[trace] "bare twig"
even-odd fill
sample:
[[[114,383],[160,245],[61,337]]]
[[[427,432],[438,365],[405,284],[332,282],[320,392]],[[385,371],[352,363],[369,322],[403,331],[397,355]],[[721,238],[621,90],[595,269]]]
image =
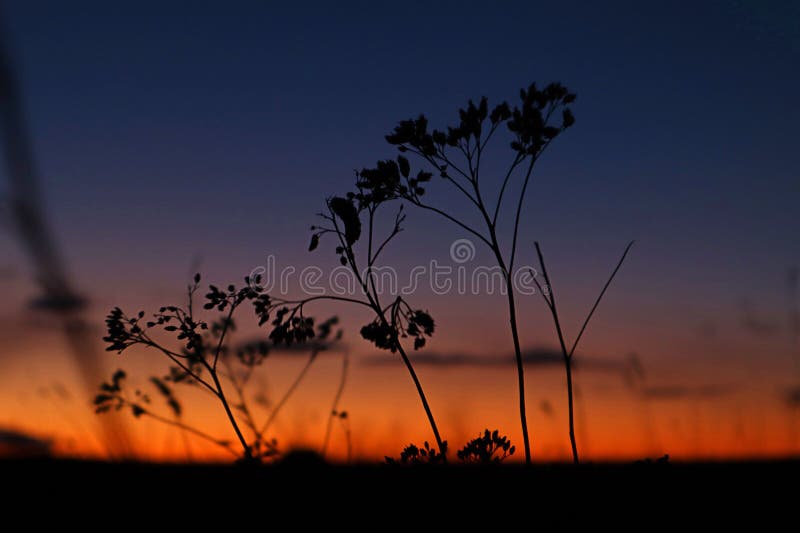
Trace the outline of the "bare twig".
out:
[[[544,299],[550,311],[556,330],[564,362],[567,385],[569,435],[573,459],[575,463],[579,463],[579,456],[575,434],[574,411],[573,377],[572,358],[578,344],[601,300],[619,270],[634,242],[630,241],[613,271],[600,292],[585,320],[571,348],[567,349],[565,340],[557,307],[554,289],[549,277],[539,242],[534,242],[538,259],[546,285],[549,291],[549,297],[545,293],[541,285],[534,276],[534,280]]]

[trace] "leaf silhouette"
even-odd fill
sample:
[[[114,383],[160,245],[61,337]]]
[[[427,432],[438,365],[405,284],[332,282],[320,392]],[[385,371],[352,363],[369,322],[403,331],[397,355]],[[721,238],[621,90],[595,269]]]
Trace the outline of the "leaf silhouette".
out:
[[[319,234],[314,234],[312,235],[308,250],[310,252],[314,250],[318,247],[319,243]]]
[[[398,156],[397,160],[399,167],[400,172],[404,178],[408,178],[410,171],[410,165],[408,159],[401,155],[402,156]]]
[[[359,218],[357,209],[352,201],[341,197],[334,197],[329,202],[329,207],[333,212],[343,223],[345,227],[345,238],[348,245],[352,245],[359,239],[361,232],[361,223]]]

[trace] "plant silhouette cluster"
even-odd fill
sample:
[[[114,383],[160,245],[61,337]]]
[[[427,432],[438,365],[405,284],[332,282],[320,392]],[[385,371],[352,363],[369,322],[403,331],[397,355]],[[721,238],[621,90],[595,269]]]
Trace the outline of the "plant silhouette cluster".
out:
[[[463,448],[457,451],[456,455],[459,461],[465,464],[495,464],[500,463],[515,453],[516,449],[506,436],[501,436],[498,430],[491,431],[486,429],[481,435],[465,444]],[[399,458],[385,457],[386,464],[394,465],[431,465],[442,464],[446,462],[446,451],[444,455],[431,447],[426,440],[421,448],[411,443],[401,451]]]
[[[224,289],[210,285],[199,313],[195,301],[201,278],[197,273],[188,288],[187,304],[183,306],[164,306],[147,318],[143,310],[130,317],[119,308],[114,308],[106,318],[107,334],[104,338],[108,350],[121,354],[134,346],[150,347],[164,356],[172,363],[166,376],[150,378],[150,383],[166,402],[172,418],[162,415],[153,410],[150,396],[138,389],[129,394],[123,386],[126,375],[121,369],[113,375],[110,382],[102,384],[94,402],[98,413],[129,408],[135,417],[147,416],[211,441],[247,461],[258,461],[277,454],[276,440],[267,437],[267,431],[276,416],[320,352],[341,338],[341,330],[334,330],[338,320],[334,317],[315,325],[313,318],[290,313],[281,300],[273,300],[247,277],[242,288],[231,285]],[[246,394],[245,389],[255,369],[263,364],[273,346],[279,344],[290,345],[299,342],[307,342],[310,359],[287,393],[272,410],[265,423],[257,424],[255,411]],[[211,394],[223,409],[242,450],[238,453],[229,440],[216,438],[183,422],[183,410],[174,390],[175,385],[195,386]],[[230,339],[236,328],[235,313],[248,303],[258,324],[263,325],[271,320],[272,329],[268,339],[234,344]],[[173,343],[166,342],[163,337],[172,338]],[[244,428],[250,433],[246,438]]]
[[[490,108],[487,98],[483,98],[476,104],[470,100],[465,108],[460,109],[458,122],[443,129],[432,129],[424,115],[401,122],[385,139],[401,153],[395,159],[379,161],[374,168],[364,169],[358,173],[358,185],[365,195],[384,199],[402,199],[419,208],[433,212],[462,228],[488,246],[503,275],[508,303],[511,334],[514,346],[518,378],[519,408],[526,460],[530,462],[531,454],[526,415],[523,361],[516,313],[515,290],[512,280],[522,208],[535,163],[554,139],[574,124],[575,120],[569,105],[575,101],[576,96],[560,84],[552,83],[541,89],[534,84],[520,91],[520,101],[516,106],[504,101]],[[504,128],[509,133],[512,158],[491,203],[488,198],[481,166],[489,141]],[[427,201],[425,194],[435,175],[477,212],[481,227],[468,223],[469,218],[450,212],[446,206]],[[513,236],[507,250],[502,246],[498,227],[504,197],[516,175],[522,176],[511,223]],[[414,155],[425,167],[414,172],[406,155]]]
[[[356,174],[355,190],[340,196],[333,196],[326,200],[326,211],[317,214],[323,222],[311,227],[312,234],[308,251],[317,249],[323,237],[328,236],[334,239],[334,251],[341,264],[349,268],[358,285],[358,298],[333,295],[315,296],[293,302],[291,307],[286,308],[287,313],[301,313],[307,304],[320,300],[331,300],[360,306],[369,310],[371,315],[370,321],[360,329],[361,336],[377,348],[400,356],[413,381],[430,425],[440,454],[445,457],[445,446],[421,383],[406,352],[405,341],[409,341],[414,349],[422,349],[435,331],[435,321],[426,310],[413,307],[402,295],[389,295],[387,302],[383,299],[387,296],[379,293],[375,279],[375,269],[382,254],[391,241],[403,231],[403,223],[406,217],[402,203],[393,213],[389,231],[384,235],[378,237],[379,218],[385,213],[384,204],[400,199],[393,187],[379,185],[379,176],[373,176],[376,180],[371,186],[363,180],[371,178],[369,171]]]
[[[243,459],[258,459],[275,453],[275,445],[264,437],[277,411],[285,403],[286,395],[263,426],[256,425],[243,391],[246,380],[237,379],[231,361],[245,368],[245,375],[264,361],[273,345],[309,344],[310,359],[286,394],[291,394],[326,343],[338,340],[333,319],[319,324],[305,310],[317,301],[334,301],[368,310],[368,320],[360,329],[360,336],[377,348],[400,357],[412,379],[435,440],[436,447],[408,445],[395,463],[407,464],[447,462],[447,443],[442,437],[421,382],[406,349],[423,349],[437,328],[429,311],[414,306],[399,294],[382,294],[377,288],[376,271],[385,248],[404,230],[406,204],[435,214],[455,224],[487,247],[503,277],[516,365],[519,415],[526,463],[530,464],[532,454],[527,422],[524,371],[514,278],[523,208],[535,165],[553,141],[576,123],[571,107],[577,96],[558,82],[539,88],[535,83],[520,91],[518,103],[504,102],[491,106],[485,97],[458,110],[458,121],[442,129],[431,128],[425,115],[401,121],[385,139],[399,152],[394,159],[379,160],[374,166],[356,171],[353,190],[327,198],[319,223],[312,226],[308,251],[314,251],[329,237],[339,263],[350,270],[357,284],[355,295],[324,294],[293,300],[268,295],[261,289],[261,280],[245,278],[244,287],[208,288],[203,309],[220,314],[217,320],[208,322],[195,315],[192,300],[200,280],[199,274],[189,288],[188,307],[164,307],[147,319],[142,311],[130,318],[116,307],[107,318],[109,351],[122,352],[137,344],[158,350],[173,362],[169,375],[150,381],[171,409],[174,425],[183,427],[180,407],[171,387],[179,382],[201,386],[219,400],[241,446]],[[585,320],[571,348],[567,349],[555,298],[538,241],[535,246],[545,285],[538,281],[536,272],[530,272],[552,316],[564,358],[569,410],[569,434],[575,463],[579,461],[574,429],[572,357],[585,329],[632,245],[628,246]],[[469,463],[501,462],[516,451],[506,437],[487,430],[456,453],[459,460]],[[122,394],[123,373],[104,385],[96,405],[99,412],[130,406],[136,416],[149,415],[150,398],[138,393],[129,399]],[[232,349],[226,338],[234,330],[233,313],[243,305],[250,304],[259,327],[269,324],[267,339]],[[487,183],[485,161],[490,140],[505,136],[510,153],[505,170]],[[339,420],[346,432],[350,454],[349,417],[337,406],[346,377],[347,361],[345,357],[340,385],[332,408],[322,449],[326,451],[334,420]],[[464,214],[453,211],[454,202],[429,200],[428,190],[442,185],[471,209]],[[150,334],[154,330],[173,334],[181,348],[172,351]],[[219,378],[227,376],[238,399],[230,402]],[[237,416],[251,432],[249,440],[243,434]],[[227,369],[223,374],[217,367],[222,361]],[[228,441],[216,441],[229,449]]]
[[[575,464],[579,463],[579,454],[575,432],[573,370],[573,359],[575,351],[587,327],[607,290],[626,258],[634,242],[632,241],[627,246],[613,271],[603,287],[585,319],[572,345],[568,350],[559,313],[557,308],[555,292],[550,280],[540,244],[535,241],[535,247],[540,267],[548,290],[544,289],[534,275],[533,278],[551,315],[556,332],[565,367],[565,371],[568,405],[568,430],[573,460]]]
[[[576,99],[576,95],[560,84],[552,83],[540,89],[534,84],[521,90],[518,104],[500,103],[490,108],[487,98],[483,96],[477,104],[470,100],[465,108],[459,109],[459,121],[443,129],[432,129],[424,115],[401,122],[385,139],[399,151],[395,160],[380,160],[375,167],[359,172],[359,186],[370,194],[382,198],[399,198],[417,207],[434,213],[455,224],[486,245],[493,255],[505,281],[510,327],[517,367],[519,412],[526,463],[530,464],[532,454],[527,424],[524,372],[514,286],[512,279],[517,252],[521,215],[535,164],[553,141],[576,122],[570,106]],[[566,348],[554,296],[547,293],[550,285],[540,248],[536,242],[536,250],[545,279],[545,288],[536,279],[536,271],[531,273],[552,315],[564,357],[569,409],[569,433],[574,462],[579,461],[574,429],[572,357],[579,341],[599,303],[630,249],[630,243],[586,319],[570,351]],[[503,173],[487,188],[485,173],[482,167],[490,140],[496,137],[505,125],[512,159]],[[446,204],[428,201],[425,195],[435,175],[471,208],[473,213],[467,216],[451,211],[452,201]],[[511,209],[510,242],[504,247],[499,229],[504,200],[516,176],[518,192]],[[406,155],[414,156],[425,168],[414,170]]]
[[[421,448],[411,443],[401,451],[399,461],[387,456],[385,460],[387,464],[418,465],[424,464],[429,465],[442,464],[446,463],[446,453],[447,449],[445,441],[444,452],[441,452],[436,449],[430,447],[429,443],[426,440]]]
[[[490,432],[487,428],[483,434],[468,442],[462,449],[457,452],[457,456],[463,463],[475,463],[482,464],[499,463],[515,453],[516,449],[506,436],[500,436],[498,430]]]

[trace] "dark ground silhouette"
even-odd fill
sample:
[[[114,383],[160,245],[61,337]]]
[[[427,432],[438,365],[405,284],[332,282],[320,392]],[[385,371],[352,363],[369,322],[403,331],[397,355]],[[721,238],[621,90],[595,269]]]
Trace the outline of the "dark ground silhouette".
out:
[[[191,465],[87,462],[58,460],[0,461],[5,486],[14,488],[11,500],[49,502],[59,505],[75,502],[73,510],[119,511],[118,517],[136,520],[164,511],[164,521],[180,520],[183,525],[210,518],[196,508],[199,501],[213,502],[214,509],[229,509],[233,514],[225,519],[227,527],[235,527],[243,510],[259,508],[265,517],[288,520],[286,527],[306,525],[310,511],[332,526],[370,525],[372,531],[433,522],[449,528],[464,522],[473,528],[484,521],[507,530],[512,524],[548,531],[611,525],[611,531],[632,528],[639,530],[694,530],[703,525],[716,528],[724,524],[741,526],[751,521],[761,530],[769,530],[772,522],[790,529],[794,513],[794,484],[800,473],[800,462],[700,463],[674,464],[657,463],[557,465],[466,467],[401,467],[368,465],[347,467],[325,465],[316,455],[296,454],[273,466],[256,468],[227,465]],[[183,512],[183,501],[191,511]]]

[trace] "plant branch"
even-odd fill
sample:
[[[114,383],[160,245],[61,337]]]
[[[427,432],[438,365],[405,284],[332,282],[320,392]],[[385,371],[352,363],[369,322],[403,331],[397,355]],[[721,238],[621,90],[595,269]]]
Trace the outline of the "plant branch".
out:
[[[215,352],[213,362],[211,367],[215,372],[220,353],[222,349],[225,337],[230,326],[233,314],[238,304],[235,300],[230,303],[230,308],[225,320]]]
[[[283,407],[298,387],[300,383],[317,357],[317,352],[312,350],[312,353],[308,360],[289,388],[271,412],[268,418],[259,432],[259,436],[263,436],[272,424]]]
[[[510,257],[508,265],[509,272],[512,272],[515,259],[517,246],[519,225],[524,200],[536,159],[536,157],[532,157],[524,179],[522,189],[519,196],[514,222]]]
[[[326,295],[319,295],[300,300],[292,300],[274,299],[273,301],[281,305],[304,305],[314,301],[323,300],[341,301],[342,302],[352,303],[372,308],[371,304],[362,300],[355,299],[346,297]]]
[[[206,381],[198,374],[193,371],[179,360],[178,357],[183,357],[165,348],[151,340],[147,337],[143,337],[141,342],[146,346],[154,348],[160,351],[173,361],[177,365],[188,375],[193,379],[205,387],[216,396],[218,396],[217,392],[213,386]]]
[[[223,388],[216,371],[204,358],[201,361],[210,373],[217,391],[217,395],[233,428],[235,433],[243,448],[245,459],[251,459],[252,457],[251,449],[243,435],[235,416],[232,411],[224,393]]]
[[[565,371],[567,384],[568,406],[568,419],[569,435],[574,463],[579,464],[579,458],[574,428],[574,403],[572,373],[571,354],[567,352],[565,341],[556,305],[555,293],[549,278],[539,243],[535,241],[535,246],[540,265],[545,279],[545,283],[548,285],[550,294],[549,301],[549,307],[556,329],[565,366]]]
[[[127,404],[132,406],[135,405],[140,410],[140,414],[147,416],[162,423],[175,427],[211,442],[223,448],[234,456],[238,457],[238,455],[230,446],[227,442],[218,439],[202,431],[177,420],[167,418],[157,414],[144,408],[138,404],[134,404],[126,400],[124,400]]]
[[[626,258],[635,241],[631,241],[626,247],[621,257],[604,286],[586,318],[575,340],[569,353],[570,358],[572,356],[595,311],[604,295]]]
[[[238,403],[237,409],[244,415],[244,423],[253,434],[254,439],[258,440],[259,437],[257,427],[251,411],[248,405],[243,386],[248,381],[253,369],[253,366],[248,367],[246,376],[241,382],[236,378],[235,373],[227,357],[222,359],[223,363],[228,371],[228,379],[237,395]]]
[[[509,168],[504,179],[500,190],[492,219],[492,224],[496,226],[502,201],[506,188],[515,169],[524,159],[519,153],[515,153],[515,158],[512,164]]]
[[[446,458],[446,445],[441,437],[436,423],[421,384],[412,364],[409,359],[399,340],[395,340],[395,344],[399,353],[411,376],[421,400],[432,430],[440,452]]]
[[[488,246],[491,247],[492,245],[489,240],[476,230],[470,227],[449,214],[440,209],[421,202],[417,199],[409,198],[409,201],[413,204],[419,207],[436,213],[453,222],[478,238]]]

